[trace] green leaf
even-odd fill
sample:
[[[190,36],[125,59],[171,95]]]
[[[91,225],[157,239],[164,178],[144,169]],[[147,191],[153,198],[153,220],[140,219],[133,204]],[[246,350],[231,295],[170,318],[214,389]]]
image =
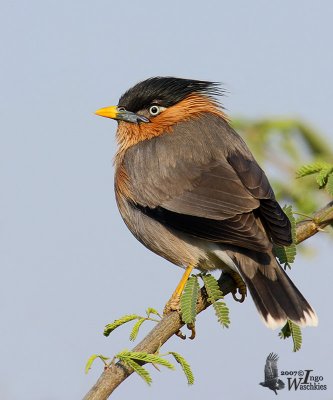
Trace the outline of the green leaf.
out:
[[[283,208],[284,213],[286,214],[291,224],[291,230],[293,243],[295,243],[296,237],[296,220],[293,214],[293,212],[292,205],[285,205]]]
[[[214,302],[213,305],[214,310],[220,324],[224,327],[228,328],[230,324],[229,311],[228,307],[227,306],[224,302],[220,301],[218,302]]]
[[[161,318],[162,318],[158,311],[155,309],[151,307],[149,307],[148,309],[147,307],[146,313],[149,318],[150,316],[150,314],[154,314],[160,317]]]
[[[328,167],[328,164],[324,162],[320,161],[305,165],[299,168],[296,172],[296,177],[299,178],[316,173]]]
[[[224,302],[218,302],[216,301],[223,298],[223,294],[219,287],[218,282],[212,275],[206,274],[208,275],[202,275],[202,280],[203,278],[205,288],[207,292],[208,297],[208,301],[212,304],[219,322],[224,327],[229,327],[230,323],[229,314],[229,310],[227,306]]]
[[[326,190],[327,190],[329,194],[333,196],[333,173],[329,175],[326,186]]]
[[[169,352],[169,354],[173,355],[173,356],[178,364],[179,363],[187,379],[188,384],[191,385],[194,383],[194,377],[193,373],[189,364],[185,359],[185,358],[180,355],[179,353],[173,352]]]
[[[293,346],[293,351],[296,352],[301,349],[302,343],[302,336],[301,329],[298,325],[293,322],[289,320],[288,321],[290,327],[291,335],[293,340],[294,348]]]
[[[223,294],[219,287],[217,280],[211,275],[202,275],[202,277],[204,284],[208,297],[208,302],[213,303],[218,300],[223,298]]]
[[[289,338],[291,335],[291,333],[290,328],[288,320],[285,325],[283,327],[279,333],[280,338],[283,339]]]
[[[100,358],[104,363],[105,365],[105,361],[109,359],[109,357],[106,357],[100,354],[93,354],[88,360],[85,367],[85,373],[87,374],[91,368],[92,365],[96,358]]]
[[[285,339],[291,337],[292,337],[293,343],[293,351],[295,352],[299,350],[300,350],[302,343],[302,337],[301,328],[296,324],[290,320],[288,318],[287,322],[280,332],[279,335],[281,339]]]
[[[175,369],[174,365],[172,364],[167,360],[157,355],[143,352],[137,352],[127,351],[128,350],[118,353],[116,357],[120,359],[125,361],[128,359],[145,362],[148,363],[158,364],[166,367],[170,369]]]
[[[322,188],[326,185],[328,178],[328,176],[332,173],[333,167],[331,166],[326,167],[328,168],[323,168],[317,175],[316,180],[320,188]]]
[[[135,323],[130,334],[130,340],[133,341],[136,339],[139,332],[139,330],[144,321],[146,321],[146,318],[141,318]]]
[[[135,371],[149,386],[152,382],[152,379],[148,371],[142,366],[132,359],[128,358],[128,359],[122,361],[125,363]]]
[[[104,331],[104,336],[109,336],[111,332],[120,326],[126,323],[135,319],[139,319],[143,317],[133,314],[129,315],[126,315],[118,319],[111,323],[106,325]]]
[[[284,268],[289,267],[287,268],[291,268],[290,264],[294,262],[296,254],[296,245],[292,244],[291,246],[281,246],[275,245],[274,247],[274,251],[275,255],[279,260],[280,264],[284,266]]]
[[[286,246],[274,245],[274,251],[275,255],[279,260],[280,264],[285,267],[291,268],[290,264],[291,264],[295,261],[296,253],[296,247],[295,243],[296,239],[296,221],[293,214],[292,205],[283,206],[283,210],[287,216],[290,221],[291,225],[292,243],[290,246]]]
[[[181,297],[180,306],[181,310],[182,320],[185,324],[194,323],[196,316],[196,304],[198,299],[199,291],[199,287],[198,278],[195,276],[191,276],[188,280],[186,284],[183,292]]]

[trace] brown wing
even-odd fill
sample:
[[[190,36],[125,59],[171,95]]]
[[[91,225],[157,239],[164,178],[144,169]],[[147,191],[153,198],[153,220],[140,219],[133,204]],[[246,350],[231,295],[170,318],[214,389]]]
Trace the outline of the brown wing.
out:
[[[141,142],[128,150],[125,155],[124,166],[129,178],[129,186],[134,204],[143,212],[168,226],[211,241],[227,243],[256,250],[266,251],[270,246],[270,242],[258,219],[261,218],[273,239],[278,238],[277,232],[286,238],[290,232],[286,217],[276,202],[270,185],[265,175],[242,140],[228,125],[224,120],[212,115],[205,115],[195,120],[178,124],[171,133]],[[277,212],[271,214],[269,207]]]
[[[203,166],[199,177],[192,181],[194,185],[188,190],[184,191],[178,196],[163,201],[161,205],[170,211],[194,216],[219,220],[224,220],[233,217],[242,213],[247,213],[259,207],[260,203],[258,199],[254,198],[241,181],[230,164],[226,160],[222,160],[216,161],[210,161],[209,165]]]
[[[265,174],[254,160],[250,160],[244,157],[239,156],[239,154],[235,153],[228,157],[228,161],[235,171],[244,185],[256,199],[260,199],[260,206],[259,211],[261,216],[264,221],[274,243],[282,245],[290,245],[292,241],[290,222],[276,200],[272,189]]]

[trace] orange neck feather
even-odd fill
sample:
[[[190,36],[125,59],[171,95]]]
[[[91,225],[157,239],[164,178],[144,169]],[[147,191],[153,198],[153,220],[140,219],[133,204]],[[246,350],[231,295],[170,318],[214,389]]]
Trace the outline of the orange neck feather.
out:
[[[149,139],[171,131],[173,126],[176,124],[198,116],[204,113],[212,113],[226,120],[227,118],[215,101],[201,95],[193,94],[175,105],[168,108],[156,117],[152,118],[150,123],[133,124],[125,122],[121,122],[118,127],[117,134],[118,149],[115,160],[117,165],[121,161],[124,154],[127,149],[141,141]]]

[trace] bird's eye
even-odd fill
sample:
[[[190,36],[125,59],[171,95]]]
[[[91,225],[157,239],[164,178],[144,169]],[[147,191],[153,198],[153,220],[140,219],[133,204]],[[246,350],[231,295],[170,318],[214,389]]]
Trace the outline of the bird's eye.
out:
[[[153,116],[159,115],[158,114],[162,111],[166,108],[156,105],[152,105],[149,109],[149,113]]]
[[[119,108],[118,106],[118,111],[122,112],[127,110],[125,108],[125,107],[120,106]]]

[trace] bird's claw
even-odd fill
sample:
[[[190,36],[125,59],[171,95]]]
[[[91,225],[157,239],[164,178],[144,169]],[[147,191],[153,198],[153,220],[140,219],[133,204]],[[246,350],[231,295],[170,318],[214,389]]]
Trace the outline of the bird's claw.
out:
[[[166,304],[163,311],[163,316],[167,316],[168,315],[172,312],[178,312],[180,315],[180,296],[174,294],[169,300]],[[194,339],[196,335],[195,324],[193,323],[189,323],[188,325],[187,323],[187,327],[191,332],[191,336],[190,334],[189,339],[193,340]],[[183,340],[187,339],[185,334],[184,334],[179,330],[174,334]]]
[[[187,328],[191,331],[191,335],[189,337],[190,340],[193,340],[195,338],[196,334],[195,325],[194,323],[189,323],[191,324],[187,324]],[[181,330],[179,330],[174,334],[183,340],[184,340],[188,337],[186,335],[181,332]]]
[[[245,293],[241,293],[243,292],[238,288],[232,292],[232,297],[233,295],[234,300],[241,303],[244,302],[244,301],[246,297],[246,291]],[[240,294],[240,297],[237,296],[237,294]]]
[[[191,335],[190,335],[189,339],[192,340],[195,338],[196,334],[195,324],[193,323],[189,323],[191,324],[187,324],[187,328],[191,331]]]
[[[182,330],[178,330],[175,334],[177,336],[181,339],[184,340],[186,339],[186,335],[185,335],[180,331]]]
[[[242,303],[245,299],[247,295],[247,288],[245,283],[239,274],[235,272],[231,272],[233,273],[229,273],[235,283],[236,287],[232,292],[232,295],[235,301]],[[238,293],[240,296],[241,297],[236,296]]]

